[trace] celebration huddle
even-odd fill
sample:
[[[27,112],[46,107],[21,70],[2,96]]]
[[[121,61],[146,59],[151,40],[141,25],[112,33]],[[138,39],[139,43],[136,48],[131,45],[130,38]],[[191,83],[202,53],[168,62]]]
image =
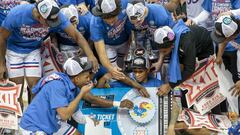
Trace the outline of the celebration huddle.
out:
[[[0,135],[240,135],[240,23],[240,0],[0,0]]]

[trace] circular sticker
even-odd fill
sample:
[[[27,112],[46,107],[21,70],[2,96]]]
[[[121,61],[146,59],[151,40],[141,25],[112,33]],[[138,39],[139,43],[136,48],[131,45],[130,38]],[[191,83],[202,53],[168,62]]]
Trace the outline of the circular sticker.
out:
[[[40,11],[43,13],[46,13],[48,10],[47,6],[48,5],[44,4],[40,7]]]
[[[233,20],[229,17],[225,17],[223,20],[223,23],[227,25],[229,25],[232,21]]]

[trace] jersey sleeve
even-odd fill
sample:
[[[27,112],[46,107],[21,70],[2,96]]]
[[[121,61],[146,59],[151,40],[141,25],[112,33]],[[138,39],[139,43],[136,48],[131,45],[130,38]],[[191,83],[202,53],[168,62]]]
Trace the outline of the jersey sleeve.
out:
[[[59,18],[61,23],[56,27],[54,27],[50,28],[51,33],[52,32],[56,32],[60,29],[63,31],[72,24],[70,22],[60,11],[59,16]]]
[[[11,11],[4,20],[1,25],[1,27],[2,27],[8,30],[9,31],[13,31],[15,27],[14,28],[15,19],[14,15],[12,15]]]

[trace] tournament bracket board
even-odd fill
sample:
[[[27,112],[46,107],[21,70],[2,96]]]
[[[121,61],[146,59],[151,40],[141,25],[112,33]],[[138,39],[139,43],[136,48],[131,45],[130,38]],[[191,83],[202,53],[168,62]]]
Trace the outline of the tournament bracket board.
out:
[[[129,110],[125,109],[119,109],[115,107],[109,108],[102,108],[88,102],[82,100],[79,105],[79,107],[84,115],[89,116],[98,120],[104,120],[104,128],[108,128],[111,129],[111,134],[114,135],[164,135],[167,133],[168,123],[170,119],[171,110],[171,97],[167,96],[163,98],[159,98],[156,94],[158,88],[152,87],[146,88],[150,95],[150,99],[155,104],[156,110],[155,114],[151,121],[144,125],[136,123],[130,116]],[[90,90],[93,94],[102,98],[110,100],[119,101],[126,99],[132,100],[139,97],[139,95],[137,91],[131,88],[110,88],[108,89],[96,89]],[[79,124],[78,129],[83,134],[85,130],[85,125]]]

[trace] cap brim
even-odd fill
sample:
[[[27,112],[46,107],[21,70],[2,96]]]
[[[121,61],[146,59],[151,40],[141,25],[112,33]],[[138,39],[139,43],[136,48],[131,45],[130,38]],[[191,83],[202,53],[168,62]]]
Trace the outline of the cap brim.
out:
[[[53,20],[49,20],[48,18],[47,22],[50,28],[51,27],[55,27],[59,26],[61,22],[59,16],[55,19]]]
[[[132,69],[148,69],[144,66],[136,65],[131,66]]]
[[[224,41],[226,38],[218,36],[218,34],[217,36],[214,29],[211,33],[211,37],[213,41],[217,43],[221,43],[224,42]]]
[[[104,14],[95,6],[94,8],[93,6],[92,13],[95,17],[96,16],[100,16]]]

